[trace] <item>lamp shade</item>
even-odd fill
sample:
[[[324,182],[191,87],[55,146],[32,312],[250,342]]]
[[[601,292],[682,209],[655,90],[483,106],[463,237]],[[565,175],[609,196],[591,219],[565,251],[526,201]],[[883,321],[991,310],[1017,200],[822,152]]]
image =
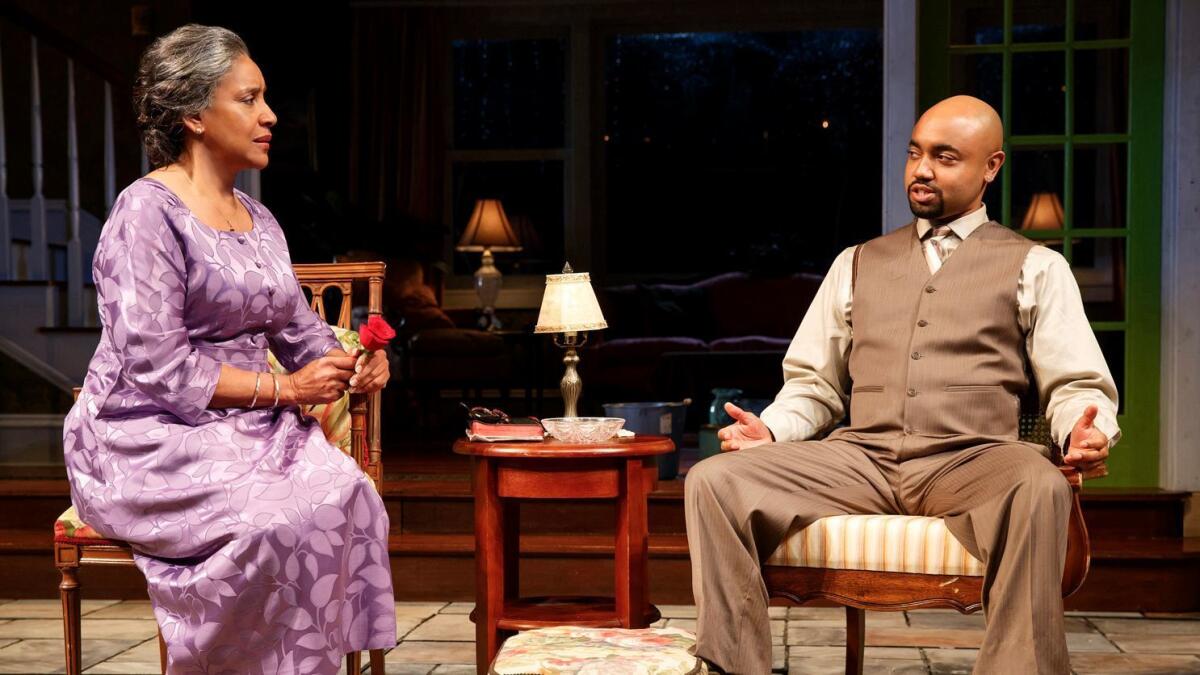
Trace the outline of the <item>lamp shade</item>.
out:
[[[1064,225],[1064,214],[1062,204],[1056,192],[1039,192],[1034,194],[1021,224],[1021,230],[1061,230]]]
[[[565,273],[546,275],[546,286],[537,323],[534,333],[570,333],[607,328],[607,323],[602,314],[588,273]]]
[[[474,209],[457,247],[458,251],[482,251],[488,249],[500,252],[521,250],[520,244],[499,200],[495,199],[481,199],[476,201]]]

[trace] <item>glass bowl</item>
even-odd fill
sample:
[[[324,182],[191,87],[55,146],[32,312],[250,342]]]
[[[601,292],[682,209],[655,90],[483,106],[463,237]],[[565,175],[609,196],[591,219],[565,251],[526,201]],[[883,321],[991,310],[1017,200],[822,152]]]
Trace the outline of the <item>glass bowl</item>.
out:
[[[615,436],[625,423],[624,418],[606,417],[585,417],[563,418],[542,418],[542,425],[550,435],[557,440],[568,443],[597,443],[605,441]]]

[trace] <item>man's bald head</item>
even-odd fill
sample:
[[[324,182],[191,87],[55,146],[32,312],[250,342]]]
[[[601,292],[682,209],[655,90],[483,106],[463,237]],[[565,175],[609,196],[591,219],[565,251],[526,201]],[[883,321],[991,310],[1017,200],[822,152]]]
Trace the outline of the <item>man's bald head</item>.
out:
[[[911,210],[918,216],[940,222],[948,222],[979,207],[985,189],[994,179],[1004,161],[1003,144],[1003,125],[997,112],[984,101],[970,96],[954,96],[932,106],[919,119],[912,132],[905,178]]]

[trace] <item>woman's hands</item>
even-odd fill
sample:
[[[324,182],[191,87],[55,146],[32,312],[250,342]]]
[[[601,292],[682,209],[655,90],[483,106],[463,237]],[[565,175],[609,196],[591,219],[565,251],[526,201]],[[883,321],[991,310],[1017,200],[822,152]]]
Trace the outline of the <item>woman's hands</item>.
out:
[[[350,387],[349,382],[355,374],[356,358],[340,351],[318,358],[286,377],[288,384],[282,398],[289,403],[306,404],[328,403],[339,399]]]
[[[355,375],[349,380],[350,392],[370,394],[380,390],[386,385],[390,376],[390,370],[386,350],[381,348],[372,351],[359,353],[355,367]]]

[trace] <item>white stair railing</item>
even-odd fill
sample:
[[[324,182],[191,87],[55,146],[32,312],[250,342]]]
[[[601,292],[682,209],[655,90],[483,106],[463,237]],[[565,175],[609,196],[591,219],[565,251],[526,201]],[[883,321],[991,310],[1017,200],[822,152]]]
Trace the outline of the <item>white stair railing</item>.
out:
[[[37,38],[31,36],[31,85],[30,89],[31,109],[31,135],[33,194],[30,200],[30,249],[28,253],[28,277],[33,280],[46,280],[50,278],[44,185],[44,171],[41,110],[41,94]]]
[[[7,191],[8,173],[4,110],[2,67],[0,67],[0,279],[13,279],[14,275],[15,264],[13,260],[12,241],[12,233],[10,217],[9,199]]]
[[[82,326],[85,322],[85,311],[83,295],[83,277],[82,244],[80,234],[79,173],[79,158],[76,119],[76,108],[74,59],[67,59],[67,116],[68,194],[67,202],[68,216],[67,275],[67,324],[73,326]]]
[[[112,92],[112,86],[110,82],[104,81],[104,194],[106,211],[104,215],[106,218],[115,200],[116,191],[115,189],[116,181],[114,132]]]
[[[86,52],[83,61],[79,61],[79,50],[51,32],[39,40],[45,27],[30,26],[28,20],[18,17],[13,21],[29,30],[30,86],[30,164],[32,193],[27,201],[10,197],[7,133],[4,106],[3,70],[0,66],[0,280],[65,281],[65,309],[52,324],[64,323],[68,326],[84,326],[94,322],[93,299],[87,288],[90,251],[99,235],[95,220],[104,221],[116,198],[117,174],[112,71],[102,64],[88,66]],[[50,44],[66,57],[66,189],[65,202],[47,196],[44,141],[43,96],[38,42]],[[81,167],[77,63],[82,63],[89,73],[98,74],[103,85],[103,171],[99,172],[96,167]],[[84,212],[81,200],[81,173],[88,177],[103,173],[103,212],[94,217]],[[143,151],[141,163],[144,174],[148,163]],[[85,122],[84,134],[92,129]],[[66,259],[62,258],[64,243]]]

